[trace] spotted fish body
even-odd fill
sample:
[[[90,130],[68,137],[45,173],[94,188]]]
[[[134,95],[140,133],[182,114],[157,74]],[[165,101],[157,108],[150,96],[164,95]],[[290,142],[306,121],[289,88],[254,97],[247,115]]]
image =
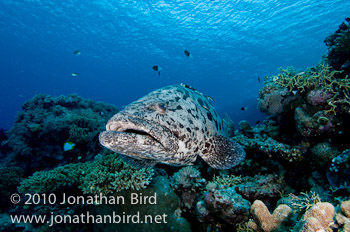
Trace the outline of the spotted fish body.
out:
[[[172,165],[192,165],[195,161],[198,155],[211,166],[218,169],[228,169],[240,163],[245,157],[245,153],[242,147],[228,138],[228,126],[226,122],[219,117],[209,98],[188,85],[181,84],[168,86],[154,91],[127,106],[109,120],[106,126],[106,131],[102,132],[99,137],[100,143],[104,146],[116,152],[136,160],[151,164],[160,163]]]

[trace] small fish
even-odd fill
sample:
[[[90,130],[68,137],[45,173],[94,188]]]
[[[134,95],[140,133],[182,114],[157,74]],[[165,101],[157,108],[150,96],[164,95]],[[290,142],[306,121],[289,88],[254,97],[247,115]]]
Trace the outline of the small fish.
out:
[[[185,88],[186,88],[196,91],[196,88],[193,87],[189,85],[181,83],[180,85]]]
[[[202,105],[203,108],[210,112],[209,108],[204,105]]]
[[[206,96],[208,99],[214,102],[216,101],[210,96]]]
[[[75,147],[75,143],[71,142],[66,142],[65,144],[64,142],[63,149],[65,151],[73,150]]]
[[[244,111],[248,109],[247,107],[241,107],[241,110]]]
[[[192,58],[192,57],[191,53],[187,50],[184,50],[184,54],[188,57]]]
[[[74,77],[76,77],[80,75],[79,73],[75,72],[74,71],[71,75]]]
[[[260,120],[257,120],[255,124],[256,125],[260,123]]]
[[[73,53],[73,54],[78,56],[79,55],[82,53],[78,50],[75,50]]]
[[[293,95],[297,95],[298,91],[299,90],[294,90],[292,91]]]
[[[154,71],[158,71],[158,75],[160,76],[160,72],[161,68],[160,67],[155,65],[155,66],[152,67],[152,68]]]
[[[305,72],[299,72],[297,75],[299,76],[305,74]]]
[[[258,81],[260,84],[261,80],[260,77],[258,77]]]

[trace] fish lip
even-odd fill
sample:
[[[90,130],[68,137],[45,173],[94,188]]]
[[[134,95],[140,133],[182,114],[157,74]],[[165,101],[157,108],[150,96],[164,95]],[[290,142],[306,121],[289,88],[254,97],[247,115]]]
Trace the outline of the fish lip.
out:
[[[134,115],[119,115],[117,114],[109,120],[106,126],[106,131],[116,131],[122,133],[134,133],[131,131],[140,132],[140,135],[145,134],[144,136],[149,136],[157,142],[163,147],[165,151],[169,152],[171,151],[175,151],[176,143],[175,144],[176,139],[175,135],[167,128],[154,121],[150,120],[143,119]]]

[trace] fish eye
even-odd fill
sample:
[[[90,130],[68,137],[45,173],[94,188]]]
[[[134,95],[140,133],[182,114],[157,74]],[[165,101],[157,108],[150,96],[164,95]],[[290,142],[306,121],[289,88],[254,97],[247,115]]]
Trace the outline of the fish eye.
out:
[[[161,103],[159,103],[155,105],[155,107],[156,111],[157,111],[162,114],[164,114],[166,112],[166,108],[165,104]]]

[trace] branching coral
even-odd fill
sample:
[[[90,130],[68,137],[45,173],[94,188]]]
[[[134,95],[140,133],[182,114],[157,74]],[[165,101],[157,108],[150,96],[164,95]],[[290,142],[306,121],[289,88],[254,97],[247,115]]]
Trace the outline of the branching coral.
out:
[[[68,186],[76,186],[83,190],[83,194],[97,194],[101,193],[106,195],[110,193],[129,189],[138,190],[146,187],[151,181],[153,174],[153,169],[149,168],[137,169],[121,160],[116,154],[108,154],[94,161],[83,163],[70,164],[58,167],[50,171],[42,171],[34,173],[33,176],[23,180],[18,188],[19,193],[42,193],[53,192]]]
[[[321,64],[313,68],[311,68],[304,72],[299,72],[291,66],[286,69],[281,68],[279,74],[268,79],[278,86],[289,88],[288,89],[290,93],[294,90],[298,90],[301,92],[305,92],[310,90],[315,89],[321,86],[325,87],[325,89],[334,92],[336,88],[342,87],[349,88],[349,80],[345,79],[339,79],[335,78],[335,74],[341,73],[341,71],[332,70],[332,67],[326,64]]]
[[[178,188],[192,188],[197,187],[202,185],[202,181],[201,179],[200,172],[195,168],[191,166],[188,166],[181,169],[176,173],[173,176],[173,180],[175,181],[171,184],[177,189]]]
[[[297,196],[291,193],[289,195],[292,199],[292,203],[291,203],[294,208],[300,210],[298,211],[303,211],[307,210],[317,203],[321,202],[321,197],[320,199],[319,195],[314,192],[310,191],[309,193],[300,192],[302,196]]]
[[[221,176],[217,176],[215,175],[213,179],[212,183],[214,183],[218,186],[227,187],[232,187],[236,185],[241,183],[242,181],[242,177],[240,176],[231,175]]]
[[[299,72],[295,69],[290,67],[286,69],[280,69],[280,73],[275,76],[267,78],[267,83],[272,83],[283,88],[287,88],[290,93],[294,91],[307,92],[318,89],[318,96],[327,100],[328,107],[327,112],[336,114],[336,108],[341,105],[345,104],[350,105],[350,80],[347,76],[344,78],[337,78],[337,75],[341,73],[342,71],[333,70],[331,66],[322,63],[315,67],[311,68],[304,72]],[[311,99],[313,104],[317,103],[318,99]]]

